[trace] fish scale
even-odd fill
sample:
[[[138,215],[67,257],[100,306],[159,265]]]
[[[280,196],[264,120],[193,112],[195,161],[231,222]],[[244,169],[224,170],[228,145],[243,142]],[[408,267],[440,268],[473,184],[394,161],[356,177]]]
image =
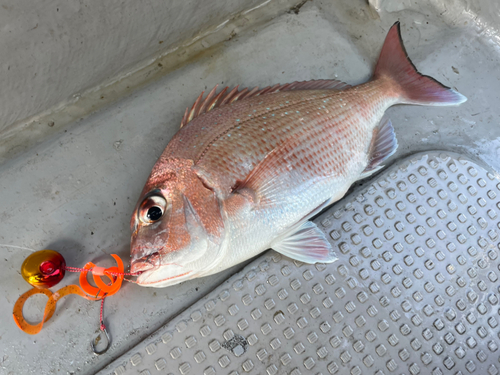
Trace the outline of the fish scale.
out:
[[[339,170],[350,168],[349,162],[352,152],[366,151],[372,136],[366,130],[377,123],[383,112],[390,102],[378,85],[370,82],[361,88],[357,87],[341,91],[302,90],[264,95],[216,109],[195,119],[181,130],[165,151],[165,156],[178,154],[178,150],[183,149],[182,156],[193,160],[209,177],[220,181],[218,188],[226,192],[231,188],[235,181],[244,179],[257,164],[270,152],[289,139],[296,138],[299,144],[306,142],[313,151],[316,171],[323,174],[332,172],[332,165]],[[307,148],[303,150],[301,161],[305,161]],[[337,150],[345,150],[348,155],[339,155]],[[357,114],[361,115],[367,121],[359,121]],[[203,132],[207,134],[201,137],[192,137]],[[306,164],[306,169],[312,170],[314,166]],[[328,137],[325,131],[329,132],[335,137]],[[211,130],[210,123],[217,127]],[[366,103],[359,102],[367,97]],[[182,144],[175,141],[182,138]]]
[[[382,167],[381,163],[395,152],[398,144],[390,120],[382,120],[385,110],[394,104],[457,105],[467,100],[462,95],[417,72],[407,56],[401,41],[398,22],[389,31],[372,79],[368,82],[354,87],[332,80],[297,82],[260,90],[234,89],[226,94],[227,88],[216,95],[216,87],[204,98],[199,96],[191,110],[186,110],[180,130],[170,142],[156,164],[144,188],[132,219],[131,272],[142,272],[137,281],[141,285],[161,287],[216,273],[246,260],[270,248],[296,260],[308,263],[322,262],[331,263],[337,259],[333,247],[319,228],[307,220],[344,195],[352,183],[373,173]]]
[[[498,283],[500,264],[499,236],[500,178],[464,156],[437,151],[415,154],[398,162],[314,220],[338,247],[342,255],[337,263],[311,265],[291,260],[271,251],[259,257],[101,371],[98,375],[158,374],[162,371],[171,375],[202,374],[272,374],[405,374],[412,375],[435,374],[499,374],[499,292]]]

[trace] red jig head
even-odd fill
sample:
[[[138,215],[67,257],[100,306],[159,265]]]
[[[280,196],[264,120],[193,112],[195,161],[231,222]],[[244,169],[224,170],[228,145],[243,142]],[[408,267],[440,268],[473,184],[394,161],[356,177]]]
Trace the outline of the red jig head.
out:
[[[26,258],[21,267],[21,273],[24,279],[31,285],[37,288],[49,288],[59,283],[64,278],[65,272],[66,262],[61,254],[52,250],[41,250],[32,254]]]
[[[117,261],[117,266],[106,268],[97,266],[93,263],[89,262],[82,268],[67,267],[61,254],[52,250],[41,250],[30,255],[22,264],[21,271],[23,278],[30,284],[35,287],[21,295],[14,305],[13,312],[13,318],[18,327],[25,332],[31,334],[38,334],[44,325],[52,316],[56,309],[57,301],[68,294],[76,294],[86,299],[96,301],[100,300],[103,302],[105,298],[114,294],[120,289],[125,276],[123,261],[115,254],[110,254]],[[23,312],[24,303],[34,294],[45,294],[48,298],[42,321],[34,325],[30,324],[24,319]],[[66,270],[73,272],[81,272],[79,278],[81,287],[77,285],[68,285],[53,293],[49,288],[57,284],[64,276]],[[96,287],[90,285],[87,279],[87,273],[92,273]],[[102,316],[102,305],[101,308],[101,329],[106,333]],[[93,348],[95,354],[103,354],[98,352]],[[109,280],[104,281],[101,277],[105,277]],[[110,343],[108,336],[108,348]]]

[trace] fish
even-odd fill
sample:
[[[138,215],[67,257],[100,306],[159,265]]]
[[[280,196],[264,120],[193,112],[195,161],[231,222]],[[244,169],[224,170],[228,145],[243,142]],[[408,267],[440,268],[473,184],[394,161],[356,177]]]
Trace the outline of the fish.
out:
[[[337,260],[335,250],[323,231],[309,219],[343,197],[353,183],[377,172],[398,147],[393,125],[384,112],[391,106],[401,104],[439,106],[458,105],[468,100],[463,95],[428,76],[419,73],[407,55],[400,33],[400,23],[396,22],[388,32],[372,77],[368,82],[354,86],[332,79],[305,81],[253,89],[225,88],[217,93],[217,86],[205,96],[203,91],[192,107],[186,110],[179,130],[169,142],[151,171],[131,218],[131,272],[138,275],[137,284],[149,287],[166,287],[188,280],[214,274],[245,261],[270,248],[285,256],[306,263],[330,263]]]

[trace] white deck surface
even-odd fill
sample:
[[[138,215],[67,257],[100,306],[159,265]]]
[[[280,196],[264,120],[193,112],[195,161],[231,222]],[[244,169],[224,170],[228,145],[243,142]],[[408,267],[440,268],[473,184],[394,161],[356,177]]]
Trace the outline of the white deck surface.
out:
[[[270,251],[257,259],[103,370],[97,375],[152,375],[162,371],[170,375],[263,374],[269,375],[334,374],[453,374],[468,373],[493,375],[499,373],[498,352],[500,341],[496,331],[499,318],[498,268],[499,264],[498,231],[500,176],[490,173],[465,157],[437,151],[421,153],[399,160],[367,184],[348,195],[314,220],[330,239],[337,250],[339,261],[329,264],[303,264]]]
[[[468,102],[457,108],[433,108],[398,106],[387,111],[396,131],[400,147],[392,160],[417,151],[433,149],[445,149],[468,154],[500,170],[499,46],[488,32],[478,33],[472,21],[474,14],[467,14],[467,26],[462,18],[451,27],[430,8],[376,13],[363,1],[334,2],[318,1],[307,2],[298,13],[289,13],[275,19],[270,24],[230,40],[220,52],[176,71],[163,79],[107,109],[75,124],[28,152],[0,166],[0,252],[2,256],[0,322],[0,374],[93,374],[142,340],[233,274],[235,269],[213,276],[164,289],[150,289],[127,285],[116,295],[106,301],[105,321],[114,343],[105,355],[96,358],[90,350],[89,343],[98,330],[99,304],[72,295],[61,301],[52,319],[36,337],[25,334],[16,327],[11,317],[13,305],[19,295],[31,287],[20,277],[19,268],[30,251],[19,248],[43,249],[48,248],[61,252],[70,266],[80,267],[89,261],[111,264],[109,254],[117,253],[124,259],[128,258],[130,215],[151,168],[170,138],[176,132],[185,108],[191,104],[202,90],[211,89],[215,84],[251,86],[262,86],[299,80],[335,78],[357,85],[369,78],[386,33],[391,25],[399,18],[407,52],[419,70],[458,90],[469,98]],[[39,321],[46,301],[41,297],[30,300],[24,314],[33,321]],[[77,282],[77,274],[68,274],[60,286]]]

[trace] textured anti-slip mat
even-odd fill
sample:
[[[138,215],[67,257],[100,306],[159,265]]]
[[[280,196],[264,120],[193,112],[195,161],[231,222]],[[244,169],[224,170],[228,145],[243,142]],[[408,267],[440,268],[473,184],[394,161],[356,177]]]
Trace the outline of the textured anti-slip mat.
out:
[[[344,198],[316,220],[332,241],[339,257],[336,263],[309,265],[294,261],[269,251],[103,370],[99,374],[193,374],[198,375],[235,374],[352,374],[498,374],[500,369],[499,308],[499,247],[500,178],[466,158],[441,151],[416,155],[399,162],[368,183],[362,191]]]

